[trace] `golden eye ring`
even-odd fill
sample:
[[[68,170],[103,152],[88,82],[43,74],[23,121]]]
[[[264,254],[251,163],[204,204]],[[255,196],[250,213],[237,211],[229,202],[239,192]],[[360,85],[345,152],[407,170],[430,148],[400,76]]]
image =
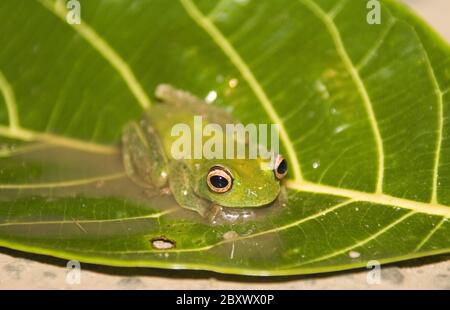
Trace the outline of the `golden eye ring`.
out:
[[[274,171],[275,177],[279,180],[280,180],[286,176],[288,171],[288,168],[286,159],[284,159],[282,155],[278,154],[275,160]]]
[[[233,179],[230,172],[225,168],[218,166],[213,166],[209,171],[207,177],[207,183],[210,190],[217,193],[224,193],[230,190],[232,186],[233,182]]]

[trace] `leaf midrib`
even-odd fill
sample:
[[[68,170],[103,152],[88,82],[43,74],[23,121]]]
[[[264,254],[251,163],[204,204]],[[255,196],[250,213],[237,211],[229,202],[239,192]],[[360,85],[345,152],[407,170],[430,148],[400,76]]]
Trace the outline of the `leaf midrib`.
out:
[[[415,211],[421,213],[446,217],[446,218],[450,218],[450,207],[445,205],[415,201],[396,197],[380,193],[370,193],[324,185],[310,182],[304,182],[290,181],[288,180],[286,184],[288,188],[304,192],[320,194],[326,194],[336,196],[349,198],[355,201],[368,202],[376,204],[398,207]]]

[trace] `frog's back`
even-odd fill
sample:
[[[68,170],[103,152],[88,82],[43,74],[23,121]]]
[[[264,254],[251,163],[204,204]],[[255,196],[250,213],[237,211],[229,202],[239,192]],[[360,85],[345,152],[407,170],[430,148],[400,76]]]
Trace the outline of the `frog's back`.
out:
[[[162,101],[156,103],[146,111],[145,117],[149,123],[157,132],[162,141],[166,153],[170,157],[172,143],[180,137],[171,135],[173,127],[179,124],[185,124],[190,128],[192,138],[194,131],[194,117],[201,116],[202,126],[209,124],[217,124],[224,128],[226,124],[235,123],[237,122],[222,108],[208,104],[204,101],[186,92],[175,89],[168,85],[159,85],[156,91],[156,97]]]

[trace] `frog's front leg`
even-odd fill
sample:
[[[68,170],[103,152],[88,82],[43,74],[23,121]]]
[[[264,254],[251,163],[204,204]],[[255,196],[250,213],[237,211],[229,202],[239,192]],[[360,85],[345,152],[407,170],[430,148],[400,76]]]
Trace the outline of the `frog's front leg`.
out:
[[[170,166],[170,189],[176,200],[180,206],[197,212],[202,216],[212,221],[217,213],[220,211],[220,207],[214,205],[206,200],[201,198],[196,195],[192,186],[192,177],[191,172],[187,165],[181,161],[173,161]]]
[[[167,183],[167,160],[162,145],[158,136],[151,125],[145,119],[140,122],[130,122],[124,129],[122,139],[123,148],[122,153],[125,170],[128,176],[136,183],[141,186],[149,188],[163,188]]]

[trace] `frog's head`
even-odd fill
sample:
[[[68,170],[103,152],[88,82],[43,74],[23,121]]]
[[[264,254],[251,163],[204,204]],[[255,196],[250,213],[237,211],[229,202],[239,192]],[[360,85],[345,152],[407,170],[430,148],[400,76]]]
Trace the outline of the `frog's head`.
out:
[[[287,162],[281,155],[277,155],[272,169],[267,169],[268,162],[259,159],[249,160],[240,160],[238,159],[217,161],[211,160],[205,162],[200,169],[204,172],[199,174],[199,178],[196,183],[196,194],[205,199],[222,206],[227,207],[241,208],[248,207],[260,207],[271,203],[276,199],[280,191],[280,181],[287,173]]]

